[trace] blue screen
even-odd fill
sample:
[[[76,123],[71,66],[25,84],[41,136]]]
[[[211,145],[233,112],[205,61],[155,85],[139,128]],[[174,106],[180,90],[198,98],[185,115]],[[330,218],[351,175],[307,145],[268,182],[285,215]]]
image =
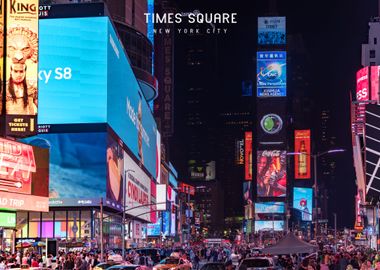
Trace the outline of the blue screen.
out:
[[[108,123],[117,134],[152,175],[156,177],[156,159],[157,143],[156,136],[157,128],[154,118],[146,101],[140,89],[125,53],[116,35],[111,23],[109,23],[108,60],[108,92],[107,107]]]
[[[163,224],[162,229],[164,235],[165,233],[165,236],[169,236],[170,232],[170,224],[171,216],[169,211],[164,211],[166,212],[162,212],[163,222]]]
[[[40,20],[39,27],[39,103],[38,124],[65,124],[88,123],[106,123],[107,77],[107,17],[97,17],[95,18],[53,19]]]
[[[286,17],[258,17],[258,44],[263,45],[282,45],[286,44]]]
[[[159,236],[161,231],[161,218],[162,217],[158,218],[156,223],[151,223],[147,224],[147,235],[150,236]]]
[[[106,189],[106,133],[61,133],[59,134],[42,134],[22,140],[24,142],[41,147],[50,148],[50,163],[49,168],[50,172],[49,187],[49,198],[96,198],[105,197]]]
[[[255,203],[255,213],[285,213],[285,206],[283,202],[265,202],[261,203]]]
[[[275,97],[286,96],[286,51],[266,51],[264,52],[257,52],[257,97]]]
[[[303,221],[312,221],[312,213],[313,201],[312,203],[313,195],[313,189],[311,188],[300,188],[296,187],[294,188],[293,201],[293,207],[301,211],[301,216]]]
[[[256,219],[255,224],[255,232],[262,231],[269,231],[273,230],[276,231],[280,231],[284,230],[284,221],[257,221]]]

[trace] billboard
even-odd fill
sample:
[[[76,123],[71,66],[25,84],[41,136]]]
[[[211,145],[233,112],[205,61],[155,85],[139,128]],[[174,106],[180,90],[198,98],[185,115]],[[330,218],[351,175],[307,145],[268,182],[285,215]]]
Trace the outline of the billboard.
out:
[[[252,204],[253,201],[252,196],[252,181],[246,181],[244,182],[243,183],[243,194],[245,205],[250,204]]]
[[[257,52],[257,97],[286,97],[286,51],[263,51],[261,52]]]
[[[245,166],[245,180],[251,181],[252,179],[252,132],[245,132],[245,141],[244,146],[245,146],[244,150],[245,162],[244,160]]]
[[[157,184],[156,187],[156,209],[159,210],[166,210],[167,194],[167,185],[165,184]]]
[[[294,138],[295,138],[294,150],[298,155],[294,155],[295,173],[295,179],[309,179],[311,176],[311,167],[310,163],[311,155],[310,132],[310,130],[295,130]]]
[[[285,148],[286,136],[287,119],[286,108],[286,102],[285,98],[278,98],[274,99],[268,99],[262,100],[257,103],[257,134],[258,146],[259,150],[278,149]]]
[[[286,17],[258,17],[258,45],[282,45],[286,44]]]
[[[106,193],[106,164],[105,160],[106,154],[106,144],[107,140],[105,131],[97,133],[71,133],[49,134],[41,134],[28,138],[22,140],[27,143],[49,149],[50,155],[50,160],[49,167],[50,173],[49,196],[51,199],[94,198],[104,197]]]
[[[365,67],[356,72],[356,97],[357,101],[362,101],[369,100],[369,68],[367,67]]]
[[[283,202],[263,202],[261,203],[255,203],[255,214],[269,214],[273,213],[284,214],[285,212],[285,203]]]
[[[380,66],[370,66],[370,70],[371,90],[371,95],[370,99],[373,100],[377,101],[378,104],[379,102],[379,90],[380,92],[379,85],[380,67]]]
[[[166,211],[162,212],[162,231],[163,235],[168,236],[169,236],[170,232],[170,228],[171,214],[169,211]]]
[[[39,31],[38,28],[39,0],[20,0],[16,2],[7,0],[6,11],[6,40],[5,79],[5,110],[6,114],[5,125],[5,131],[8,136],[24,137],[36,134],[37,118],[38,90],[38,35]]]
[[[38,211],[48,212],[49,164],[49,151],[43,148],[1,138],[0,139],[0,199],[0,208],[7,209]]]
[[[276,150],[267,150],[263,151],[257,151],[257,197],[285,197],[286,195],[287,174],[286,173],[286,151]]]
[[[264,231],[283,231],[284,229],[284,221],[273,220],[271,221],[260,221],[256,220],[255,223],[255,232]]]
[[[235,164],[238,165],[243,165],[244,163],[244,139],[239,140],[241,139],[235,141]]]
[[[193,195],[191,196],[195,195],[195,187],[184,183],[182,182],[179,183],[178,191],[183,193]]]
[[[162,221],[161,217],[159,217],[156,223],[148,223],[147,226],[147,236],[160,236],[161,230],[161,225]]]
[[[215,161],[211,161],[207,162],[203,161],[189,160],[188,163],[188,168],[191,180],[205,180],[203,181],[215,180],[216,174],[215,170],[216,166]]]
[[[303,221],[312,221],[313,198],[313,189],[311,188],[304,188],[294,187],[293,190],[293,207],[301,212],[301,216]]]
[[[0,227],[7,228],[15,228],[16,226],[16,213],[14,212],[0,212]]]

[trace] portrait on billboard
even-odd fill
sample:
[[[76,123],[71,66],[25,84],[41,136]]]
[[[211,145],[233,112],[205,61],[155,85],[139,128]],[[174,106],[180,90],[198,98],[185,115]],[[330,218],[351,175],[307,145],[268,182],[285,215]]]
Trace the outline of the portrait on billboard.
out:
[[[267,150],[263,151],[257,151],[257,197],[282,197],[286,196],[286,186],[287,182],[286,165],[286,151],[274,150]]]
[[[279,97],[286,96],[286,51],[266,51],[264,52],[257,52],[257,97]]]
[[[106,164],[107,172],[107,198],[115,202],[122,203],[123,185],[122,172],[124,171],[123,150],[114,139],[110,135],[107,138],[107,166]]]
[[[279,45],[286,44],[286,17],[258,17],[258,45]]]
[[[301,216],[303,221],[312,221],[312,209],[313,189],[311,188],[300,188],[296,187],[294,188],[293,201],[293,207],[301,212]]]

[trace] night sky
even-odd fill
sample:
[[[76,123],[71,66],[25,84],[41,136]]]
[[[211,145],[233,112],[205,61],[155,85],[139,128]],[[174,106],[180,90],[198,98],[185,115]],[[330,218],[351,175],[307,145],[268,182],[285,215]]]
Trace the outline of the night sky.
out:
[[[277,14],[268,14],[270,0],[257,1],[195,0],[176,0],[182,11],[192,11],[196,8],[202,12],[238,12],[238,25],[230,26],[228,34],[220,36],[219,58],[220,66],[219,77],[223,79],[223,88],[217,102],[224,104],[231,101],[231,97],[240,95],[241,80],[251,78],[255,73],[255,64],[253,60],[257,49],[256,22],[257,16],[276,15],[287,17],[287,33],[292,34],[301,34],[311,58],[311,83],[310,90],[316,101],[317,112],[323,107],[331,110],[333,123],[336,128],[332,131],[337,137],[337,147],[344,147],[348,151],[336,158],[337,163],[335,183],[327,183],[331,192],[334,196],[333,200],[330,195],[329,208],[330,214],[336,211],[338,215],[338,227],[353,227],[354,213],[355,178],[352,158],[349,109],[349,92],[355,90],[356,72],[361,66],[361,44],[367,42],[369,18],[377,15],[378,7],[376,0],[335,0],[309,1],[299,0],[277,1]]]

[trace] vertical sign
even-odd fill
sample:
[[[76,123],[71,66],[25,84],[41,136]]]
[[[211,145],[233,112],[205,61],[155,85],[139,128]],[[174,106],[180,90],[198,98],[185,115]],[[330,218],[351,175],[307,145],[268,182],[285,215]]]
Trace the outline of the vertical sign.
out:
[[[235,147],[236,147],[235,152],[235,163],[238,165],[243,165],[244,163],[244,139],[238,140],[236,140],[235,143],[236,144]]]
[[[245,180],[252,180],[252,132],[245,132]]]
[[[7,136],[24,137],[36,134],[37,106],[37,96],[38,89],[37,85],[38,77],[38,22],[39,4],[38,0],[6,0],[6,37],[5,80],[5,94],[6,98],[5,105],[6,116],[5,131]]]
[[[298,154],[294,156],[295,160],[295,179],[308,179],[311,177],[310,162],[311,149],[310,144],[310,130],[295,130],[295,152]]]
[[[4,56],[3,58],[4,52],[4,30],[5,32],[4,25],[4,0],[0,0],[0,27],[0,82],[3,82],[4,72],[3,65],[4,67]],[[3,83],[0,83],[0,115],[4,114],[3,113],[3,97],[4,95],[3,90],[4,88]],[[4,120],[2,116],[0,119],[0,127],[4,127]],[[3,128],[2,130],[1,128],[1,132],[4,132]]]
[[[369,100],[369,88],[368,67],[365,67],[361,69],[356,73],[356,80],[357,84],[356,89],[356,95],[357,101],[362,101]]]
[[[379,102],[379,70],[380,66],[371,66],[370,69],[371,69],[370,71],[371,91],[371,95],[370,99],[375,101]]]

